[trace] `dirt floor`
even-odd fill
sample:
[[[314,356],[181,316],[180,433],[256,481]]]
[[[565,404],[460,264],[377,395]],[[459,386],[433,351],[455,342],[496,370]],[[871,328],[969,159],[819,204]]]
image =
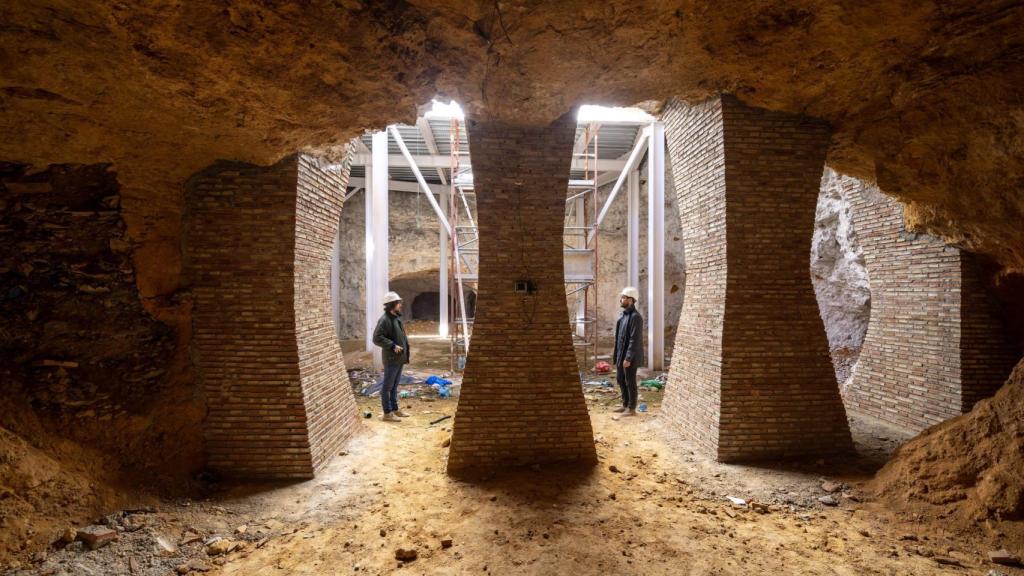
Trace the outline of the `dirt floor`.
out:
[[[871,574],[984,574],[994,568],[1011,575],[1024,571],[990,564],[984,554],[1001,547],[1013,548],[995,524],[959,532],[948,531],[940,520],[898,516],[866,500],[858,489],[907,437],[877,423],[853,420],[859,454],[842,460],[779,464],[770,468],[717,464],[665,429],[659,414],[660,390],[641,391],[649,411],[634,418],[614,418],[617,392],[596,382],[586,387],[600,463],[592,469],[552,466],[507,470],[473,481],[458,481],[444,474],[447,441],[453,416],[457,398],[441,399],[430,388],[415,384],[402,387],[411,394],[401,404],[413,416],[397,424],[380,421],[379,398],[357,396],[361,411],[370,411],[365,430],[312,481],[282,485],[212,486],[209,499],[177,502],[110,515],[103,521],[118,531],[118,541],[91,552],[79,542],[57,547],[14,574],[145,574],[200,573],[229,575],[442,574]],[[442,341],[423,336],[412,341],[414,349],[443,348]],[[413,365],[408,372],[421,378],[437,372],[437,366]],[[352,357],[353,389],[361,390],[359,362]],[[415,559],[396,560],[398,550],[414,551]],[[606,377],[587,372],[584,380],[597,381]]]

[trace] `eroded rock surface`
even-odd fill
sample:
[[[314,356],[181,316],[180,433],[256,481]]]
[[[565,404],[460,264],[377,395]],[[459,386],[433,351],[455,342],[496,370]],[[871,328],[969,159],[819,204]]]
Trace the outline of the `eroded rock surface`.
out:
[[[819,195],[811,251],[811,276],[829,343],[830,351],[838,382],[842,384],[846,381],[857,358],[866,333],[870,312],[871,293],[862,250],[857,240],[850,213],[850,204],[838,183],[839,175],[832,169],[826,167]]]
[[[811,115],[829,120],[835,129],[829,163],[844,172],[877,181],[883,190],[908,202],[907,217],[913,225],[993,256],[1011,268],[1024,269],[1024,203],[1019,175],[1024,171],[1024,118],[1018,93],[1023,81],[1024,6],[1013,2],[901,2],[854,4],[814,0],[793,3],[730,1],[709,5],[687,2],[530,2],[438,1],[375,3],[350,0],[328,4],[265,5],[255,1],[170,3],[133,1],[117,3],[13,0],[0,9],[5,26],[0,46],[0,127],[13,137],[0,142],[0,157],[42,166],[58,162],[112,162],[122,178],[128,231],[138,241],[139,286],[145,296],[173,292],[179,284],[181,183],[189,175],[220,158],[268,164],[298,149],[330,150],[367,128],[413,119],[416,106],[441,93],[458,99],[473,113],[524,123],[547,123],[580,102],[627,104],[678,95],[694,101],[724,90],[752,105]]]

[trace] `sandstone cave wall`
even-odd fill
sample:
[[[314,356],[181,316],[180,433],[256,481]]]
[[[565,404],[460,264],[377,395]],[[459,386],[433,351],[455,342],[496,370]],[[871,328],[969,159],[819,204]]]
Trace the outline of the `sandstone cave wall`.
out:
[[[398,289],[405,300],[406,316],[410,316],[412,302],[419,293],[438,290],[439,252],[439,225],[435,213],[422,193],[401,192],[392,190],[389,194],[389,277],[392,281],[392,289]],[[365,190],[357,193],[347,200],[340,221],[340,244],[338,270],[340,312],[339,337],[343,339],[361,339],[365,337],[364,313],[365,309]]]
[[[830,352],[837,380],[841,385],[846,382],[859,355],[871,313],[871,295],[867,271],[865,267],[863,250],[858,242],[851,212],[851,203],[842,184],[843,178],[827,166],[823,174],[817,205],[810,257],[811,278],[829,342]]]
[[[624,184],[603,222],[598,240],[598,269],[597,290],[600,301],[598,308],[599,328],[603,344],[611,345],[615,324],[621,311],[618,302],[618,294],[628,281],[628,231],[627,227],[628,207],[626,184]],[[664,303],[665,317],[665,341],[666,361],[670,360],[675,338],[677,324],[683,305],[685,281],[684,249],[677,200],[670,192],[672,185],[672,173],[666,170],[665,217]],[[641,300],[638,305],[641,314],[646,318],[648,232],[647,219],[648,210],[646,177],[640,184],[639,236],[639,267]],[[602,186],[598,196],[602,206],[615,183]],[[641,175],[646,176],[646,164],[640,167]],[[644,336],[646,342],[646,328]]]

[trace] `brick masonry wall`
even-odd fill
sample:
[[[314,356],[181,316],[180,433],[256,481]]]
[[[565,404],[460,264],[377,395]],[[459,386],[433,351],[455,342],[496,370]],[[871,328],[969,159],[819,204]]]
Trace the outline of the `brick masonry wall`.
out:
[[[1000,304],[984,279],[985,274],[976,256],[970,253],[961,251],[961,308],[960,337],[961,393],[961,412],[969,412],[978,401],[995,394],[1007,379],[1020,357],[1020,351],[1015,344],[1008,322],[1004,321],[1008,311]]]
[[[298,159],[294,268],[294,308],[300,378],[306,414],[313,470],[318,469],[340,450],[342,444],[359,429],[358,410],[348,377],[341,348],[336,334],[330,298],[332,249],[338,230],[349,172],[348,161],[341,167],[329,167],[312,156],[300,155]]]
[[[665,123],[667,167],[671,172],[681,222],[682,238],[686,256],[686,293],[678,325],[669,377],[663,404],[663,415],[682,434],[693,439],[708,452],[718,454],[723,322],[725,309],[727,267],[726,256],[725,164],[721,100],[713,99],[692,107],[673,100],[667,105],[662,119]]]
[[[193,359],[208,402],[205,436],[209,467],[230,476],[253,478],[308,478],[355,426],[356,413],[340,351],[324,340],[324,333],[335,334],[330,324],[328,275],[331,253],[347,171],[337,176],[313,167],[311,159],[292,156],[270,167],[220,162],[193,177],[188,183],[185,244],[186,266],[194,300]]]
[[[675,425],[725,461],[816,455],[846,451],[852,447],[844,408],[836,386],[824,331],[810,279],[807,262],[824,159],[829,140],[829,127],[820,121],[748,107],[732,97],[724,96],[692,108],[674,100],[666,109],[664,117],[681,216],[687,240],[687,294],[664,408]]]
[[[476,321],[454,425],[447,469],[454,474],[467,469],[561,461],[597,462],[592,432],[571,341],[563,279],[562,230],[575,121],[569,114],[547,127],[515,127],[478,119],[468,122],[478,202],[477,209],[480,234],[480,277]],[[536,294],[515,293],[516,280],[530,280],[536,284]]]
[[[915,432],[969,410],[976,401],[995,392],[1014,365],[1013,351],[1000,323],[996,305],[987,293],[972,256],[929,236],[905,231],[901,204],[881,193],[878,189],[853,178],[842,177],[843,192],[851,202],[856,234],[864,250],[872,297],[872,310],[864,345],[844,397],[849,408]]]

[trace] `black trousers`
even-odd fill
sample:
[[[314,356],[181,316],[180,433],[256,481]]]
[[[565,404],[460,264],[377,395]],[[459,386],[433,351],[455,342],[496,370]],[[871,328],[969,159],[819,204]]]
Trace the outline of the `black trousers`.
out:
[[[622,405],[631,410],[635,410],[637,406],[638,396],[637,376],[638,366],[634,361],[629,368],[623,367],[622,362],[616,363],[617,373],[617,382],[620,388],[622,399]]]

